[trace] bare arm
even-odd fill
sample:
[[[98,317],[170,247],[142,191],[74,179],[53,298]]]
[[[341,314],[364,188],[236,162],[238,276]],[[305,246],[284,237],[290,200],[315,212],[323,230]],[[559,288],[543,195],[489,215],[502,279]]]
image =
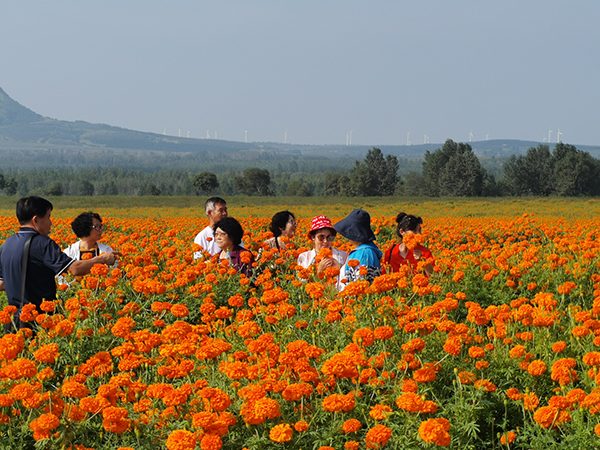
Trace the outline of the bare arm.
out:
[[[5,291],[5,287],[4,282],[3,280],[0,280],[0,291]]]
[[[112,252],[107,252],[95,257],[88,260],[75,261],[69,266],[68,270],[72,275],[77,276],[85,275],[89,273],[94,264],[101,264],[112,265],[117,261],[117,256],[121,256],[120,252]]]

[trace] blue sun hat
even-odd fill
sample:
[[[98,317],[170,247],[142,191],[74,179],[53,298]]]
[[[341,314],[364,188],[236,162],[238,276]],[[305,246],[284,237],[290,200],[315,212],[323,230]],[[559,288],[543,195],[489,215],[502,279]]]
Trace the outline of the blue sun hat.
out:
[[[344,237],[350,240],[362,243],[370,242],[376,240],[375,234],[373,232],[370,225],[371,219],[369,213],[361,209],[355,209],[344,219],[338,222],[334,225],[334,229]]]

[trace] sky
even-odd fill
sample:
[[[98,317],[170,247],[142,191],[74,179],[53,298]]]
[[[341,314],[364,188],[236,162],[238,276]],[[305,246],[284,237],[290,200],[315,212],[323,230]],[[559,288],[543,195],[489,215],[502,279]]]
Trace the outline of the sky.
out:
[[[168,135],[256,142],[286,142],[296,144],[398,145],[493,139],[515,139],[556,142],[559,129],[561,141],[575,145],[600,145],[600,58],[598,54],[600,43],[600,1],[513,0],[493,1],[315,0],[293,1],[271,0],[144,0],[62,1],[31,0],[3,3],[0,30],[0,86],[13,99],[43,116],[70,121],[79,120]]]

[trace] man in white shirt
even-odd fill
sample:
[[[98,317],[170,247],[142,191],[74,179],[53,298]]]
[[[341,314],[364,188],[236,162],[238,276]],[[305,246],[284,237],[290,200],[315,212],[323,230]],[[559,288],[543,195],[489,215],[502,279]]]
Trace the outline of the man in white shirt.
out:
[[[215,241],[213,227],[218,221],[228,215],[226,201],[219,197],[210,197],[205,203],[205,208],[206,214],[209,220],[209,225],[200,232],[194,239],[194,243],[199,245],[203,249],[193,254],[195,259],[201,258],[204,250],[212,256],[221,252]]]

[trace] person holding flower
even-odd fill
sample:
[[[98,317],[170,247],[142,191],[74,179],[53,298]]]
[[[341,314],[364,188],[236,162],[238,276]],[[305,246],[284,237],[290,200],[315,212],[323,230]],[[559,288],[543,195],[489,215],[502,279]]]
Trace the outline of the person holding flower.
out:
[[[70,257],[75,260],[89,259],[104,253],[114,251],[107,245],[100,243],[105,227],[102,223],[102,219],[99,214],[91,212],[84,212],[75,218],[71,224],[71,228],[75,234],[80,240],[71,245],[63,251]]]
[[[286,210],[287,211],[280,211],[273,216],[269,229],[273,234],[273,237],[264,242],[269,246],[270,249],[285,250],[287,249],[286,242],[293,238],[295,234],[297,225],[294,214]]]
[[[393,245],[387,250],[384,257],[384,261],[391,266],[393,272],[398,272],[401,266],[407,266],[411,268],[412,273],[418,272],[421,266],[427,277],[433,273],[433,256],[429,249],[421,245],[422,239],[421,230],[422,218],[402,212],[396,216],[397,228],[396,232],[401,242]]]
[[[238,271],[238,273],[242,273],[250,277],[253,269],[254,257],[251,252],[241,246],[242,239],[244,232],[242,226],[236,219],[229,217],[224,217],[215,223],[213,227],[216,245],[221,249],[219,259],[226,259],[230,262],[230,266]]]
[[[307,268],[316,263],[316,270],[318,274],[331,267],[339,269],[345,264],[348,256],[347,253],[332,246],[337,234],[329,218],[323,215],[320,215],[313,218],[311,222],[311,228],[307,236],[314,244],[314,248],[299,255],[297,263],[304,268]]]
[[[340,275],[341,282],[340,287],[344,287],[343,279],[345,279],[347,283],[365,279],[371,283],[375,277],[381,275],[381,265],[380,261],[382,253],[374,242],[376,239],[375,235],[371,228],[369,213],[361,209],[355,209],[344,219],[334,225],[334,229],[356,246],[354,250],[348,255],[348,259],[345,265],[343,265]]]

